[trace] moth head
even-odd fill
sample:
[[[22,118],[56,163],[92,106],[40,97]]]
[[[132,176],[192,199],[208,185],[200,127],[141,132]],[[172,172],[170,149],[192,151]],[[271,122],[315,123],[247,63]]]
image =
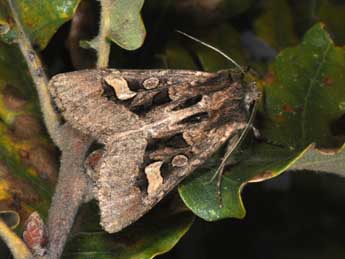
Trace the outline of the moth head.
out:
[[[223,56],[226,59],[232,63],[233,63],[236,68],[237,69],[232,69],[226,70],[224,71],[228,72],[233,81],[239,81],[244,80],[249,77],[248,83],[247,85],[248,87],[247,92],[244,99],[244,104],[247,110],[249,110],[252,103],[253,104],[258,98],[259,100],[259,93],[257,90],[255,81],[252,76],[253,71],[255,75],[255,72],[249,68],[245,69],[240,65],[233,59],[225,53],[219,49],[201,40],[190,35],[189,34],[179,30],[177,30],[177,32],[186,37],[212,50]]]

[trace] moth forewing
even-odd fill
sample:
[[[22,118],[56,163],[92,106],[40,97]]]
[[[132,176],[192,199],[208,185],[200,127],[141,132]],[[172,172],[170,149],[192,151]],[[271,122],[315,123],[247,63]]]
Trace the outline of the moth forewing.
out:
[[[85,134],[90,135],[105,146],[97,165],[94,179],[96,188],[95,193],[99,203],[101,215],[101,223],[104,229],[111,233],[119,231],[139,218],[148,211],[188,175],[204,162],[231,137],[239,131],[245,129],[248,123],[247,105],[256,95],[256,89],[252,85],[233,77],[231,71],[220,71],[215,73],[181,70],[87,70],[63,74],[53,78],[49,88],[57,106],[67,122]]]

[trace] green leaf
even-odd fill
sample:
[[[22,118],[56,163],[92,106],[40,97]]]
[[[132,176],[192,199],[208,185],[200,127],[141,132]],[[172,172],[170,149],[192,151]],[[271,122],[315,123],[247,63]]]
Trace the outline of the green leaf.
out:
[[[345,76],[344,72],[345,66],[345,52],[343,48],[335,47],[330,37],[323,28],[322,24],[317,24],[308,31],[305,36],[302,43],[297,48],[288,48],[279,55],[273,65],[272,71],[264,84],[266,97],[264,101],[266,102],[265,115],[271,122],[269,132],[271,138],[275,141],[288,146],[296,148],[305,147],[311,143],[315,142],[318,147],[329,148],[342,146],[337,137],[333,135],[331,125],[339,119],[345,112],[344,100],[345,100],[344,82]]]
[[[328,150],[321,151],[311,147],[305,154],[305,155],[289,168],[289,170],[307,170],[311,171],[331,173],[336,174],[340,176],[345,176],[345,144],[343,147],[335,152],[332,152]]]
[[[223,180],[222,190],[223,198],[223,208],[219,208],[219,203],[217,199],[217,190],[215,182],[210,183],[213,171],[195,173],[180,185],[179,192],[186,205],[198,215],[206,220],[215,220],[228,217],[243,217],[245,212],[240,195],[241,190],[246,183],[268,179],[282,173],[307,151],[311,142],[322,148],[337,148],[342,144],[337,136],[332,135],[331,125],[345,113],[344,105],[345,95],[344,83],[345,72],[345,52],[344,48],[335,47],[329,36],[321,24],[317,24],[306,33],[302,42],[296,47],[286,49],[280,53],[273,64],[272,69],[265,81],[261,82],[264,90],[261,113],[263,117],[262,122],[261,133],[270,143],[256,143],[239,154],[239,161],[226,171]]]
[[[308,27],[317,22],[323,22],[327,27],[327,29],[337,44],[341,45],[345,45],[345,30],[344,32],[345,21],[342,17],[345,11],[345,5],[344,1],[322,0],[315,1],[301,1],[297,4],[293,5],[294,10],[293,10],[295,22],[295,28],[300,32],[304,32]]]
[[[24,29],[32,44],[43,50],[46,46],[51,38],[62,24],[71,19],[80,1],[81,0],[11,0],[13,1]],[[0,25],[5,24],[9,25],[11,29],[6,33],[2,34],[2,37],[5,41],[10,42],[16,38],[16,33],[9,15],[8,16],[7,0],[0,0],[0,8],[3,12],[0,12]]]
[[[211,180],[216,170],[215,168],[204,170],[198,170],[195,172],[179,186],[179,192],[181,197],[187,206],[198,216],[208,221],[213,221],[231,217],[236,218],[243,218],[245,215],[245,209],[241,197],[241,192],[246,183],[251,182],[256,182],[271,178],[278,175],[289,167],[293,162],[299,158],[303,153],[292,152],[288,150],[268,145],[257,145],[243,151],[240,155],[240,163],[225,171],[222,180],[222,203],[220,204],[218,194],[217,179],[212,181]],[[220,160],[218,162],[215,167],[219,166]]]
[[[109,9],[105,12],[110,14],[110,17],[106,17],[105,19],[109,19],[109,27],[107,32],[107,36],[109,40],[113,41],[121,47],[128,50],[134,50],[138,48],[142,45],[146,35],[146,31],[140,14],[144,1],[144,0],[102,0],[102,9],[106,8]]]
[[[88,205],[82,209],[80,217],[80,223],[77,218],[77,225],[82,227],[74,232],[66,248],[63,258],[74,259],[96,258],[99,259],[149,259],[166,252],[170,250],[189,229],[194,219],[194,215],[185,208],[173,209],[169,206],[159,206],[145,216],[137,222],[118,233],[114,234],[108,234],[100,229],[97,207]]]

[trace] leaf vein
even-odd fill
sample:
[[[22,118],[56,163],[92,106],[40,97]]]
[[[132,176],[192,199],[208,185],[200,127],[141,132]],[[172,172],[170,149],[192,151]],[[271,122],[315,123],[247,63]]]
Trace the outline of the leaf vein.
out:
[[[322,58],[313,77],[313,78],[310,79],[310,82],[308,86],[307,93],[305,96],[304,101],[302,116],[302,139],[302,143],[305,144],[306,132],[305,127],[306,129],[306,110],[309,103],[309,99],[311,94],[312,89],[314,86],[317,78],[318,78],[321,68],[325,61],[327,55],[330,49],[331,45],[331,44],[329,41],[328,44],[322,56]]]

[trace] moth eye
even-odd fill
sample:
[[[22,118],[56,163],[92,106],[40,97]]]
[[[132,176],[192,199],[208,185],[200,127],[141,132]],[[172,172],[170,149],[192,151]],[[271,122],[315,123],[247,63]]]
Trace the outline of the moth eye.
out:
[[[186,118],[185,118],[178,123],[181,124],[188,123],[193,124],[199,123],[201,122],[208,119],[209,117],[209,116],[208,112],[200,112]]]
[[[122,77],[115,76],[111,74],[105,77],[104,76],[104,80],[107,84],[109,86],[114,90],[116,97],[120,100],[127,100],[133,98],[137,93],[132,91],[129,87],[127,81]]]
[[[159,83],[160,82],[158,78],[154,77],[150,77],[152,78],[149,78],[145,80],[144,80],[143,84],[144,88],[148,90],[153,89],[157,87],[158,87]]]
[[[175,155],[177,156],[173,157],[172,162],[171,162],[173,167],[185,167],[188,163],[188,157],[184,155]]]

